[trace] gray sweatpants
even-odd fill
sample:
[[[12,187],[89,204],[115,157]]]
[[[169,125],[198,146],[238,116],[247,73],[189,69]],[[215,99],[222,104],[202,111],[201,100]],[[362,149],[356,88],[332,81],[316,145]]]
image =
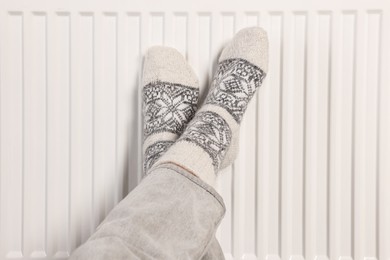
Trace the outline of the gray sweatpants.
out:
[[[120,259],[224,259],[223,253],[218,242],[215,237],[216,230],[225,213],[225,208],[223,200],[213,188],[198,178],[179,167],[172,164],[163,164],[149,173],[132,192],[115,207],[98,227],[95,233],[71,255],[70,259],[100,260],[105,259],[113,260]]]

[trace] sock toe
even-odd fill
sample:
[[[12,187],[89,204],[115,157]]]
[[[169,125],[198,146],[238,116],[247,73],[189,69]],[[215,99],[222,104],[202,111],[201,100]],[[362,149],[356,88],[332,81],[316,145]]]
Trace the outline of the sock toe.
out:
[[[144,86],[151,82],[161,81],[162,82],[170,82],[187,86],[198,88],[198,80],[196,75],[181,53],[173,48],[161,46],[155,46],[150,48],[149,48],[145,56],[144,65],[142,85]]]
[[[250,62],[258,67],[266,73],[267,73],[268,69],[268,39],[267,34],[265,30],[259,27],[250,27],[241,30],[235,35],[233,39],[225,48],[220,56],[219,61],[230,59],[239,58],[244,59]]]

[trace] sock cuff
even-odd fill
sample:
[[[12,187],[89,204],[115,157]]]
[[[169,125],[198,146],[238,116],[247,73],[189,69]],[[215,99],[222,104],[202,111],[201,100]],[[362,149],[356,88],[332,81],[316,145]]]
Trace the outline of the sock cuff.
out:
[[[171,163],[175,164],[192,173],[204,181],[211,186],[215,186],[216,174],[213,165],[212,159],[207,152],[205,152],[203,148],[191,142],[183,140],[178,140],[165,154],[160,157],[157,161],[152,168],[153,169],[164,163]]]
[[[179,136],[176,134],[169,132],[158,132],[160,133],[155,133],[151,135],[146,138],[143,144],[143,153],[145,153],[148,147],[160,141],[165,141],[176,140]]]
[[[145,175],[148,174],[149,170],[152,166],[161,156],[161,155],[165,153],[168,149],[174,142],[173,140],[160,140],[150,145],[145,149],[144,154],[143,174]]]

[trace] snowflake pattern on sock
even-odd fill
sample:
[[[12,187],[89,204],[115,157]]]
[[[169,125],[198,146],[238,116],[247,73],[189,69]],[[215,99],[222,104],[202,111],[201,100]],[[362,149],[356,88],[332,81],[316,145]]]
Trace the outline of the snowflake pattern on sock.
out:
[[[166,152],[169,147],[175,142],[173,141],[159,141],[155,143],[154,143],[147,148],[145,152],[144,159],[144,174],[148,173],[147,172],[151,167],[157,160],[157,159],[161,157],[162,154]]]
[[[187,124],[193,117],[197,109],[197,105],[199,93],[199,89],[177,84],[166,82],[152,82],[143,87],[143,91],[144,129],[144,139],[145,139],[152,134],[160,132],[170,132],[179,135],[183,132]]]
[[[190,122],[182,136],[178,139],[194,143],[203,148],[210,156],[213,162],[214,169],[217,170],[219,167],[221,162],[224,157],[227,150],[231,142],[232,137],[232,133],[230,128],[227,122],[218,114],[214,112],[207,111],[197,113],[191,122]]]
[[[237,123],[240,123],[249,102],[255,93],[257,88],[261,86],[263,80],[266,75],[266,73],[258,67],[243,59],[230,59],[219,62],[218,69],[212,83],[211,89],[205,101],[206,104],[212,104],[220,106],[226,109],[233,117]]]

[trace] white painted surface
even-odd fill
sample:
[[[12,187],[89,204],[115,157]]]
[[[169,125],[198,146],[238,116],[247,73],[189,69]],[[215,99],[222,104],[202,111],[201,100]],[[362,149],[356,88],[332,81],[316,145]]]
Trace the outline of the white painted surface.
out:
[[[149,46],[159,44],[175,47],[184,54],[199,76],[204,94],[213,72],[218,54],[226,41],[240,28],[259,24],[268,30],[270,41],[270,71],[264,85],[249,107],[243,123],[239,157],[233,166],[221,173],[217,185],[227,204],[227,213],[218,232],[218,238],[228,259],[320,259],[371,259],[390,260],[390,47],[390,2],[386,0],[311,1],[307,0],[239,1],[152,1],[0,0],[0,259],[43,259],[64,258],[87,238],[104,217],[138,182],[141,159],[139,76],[142,55]]]

